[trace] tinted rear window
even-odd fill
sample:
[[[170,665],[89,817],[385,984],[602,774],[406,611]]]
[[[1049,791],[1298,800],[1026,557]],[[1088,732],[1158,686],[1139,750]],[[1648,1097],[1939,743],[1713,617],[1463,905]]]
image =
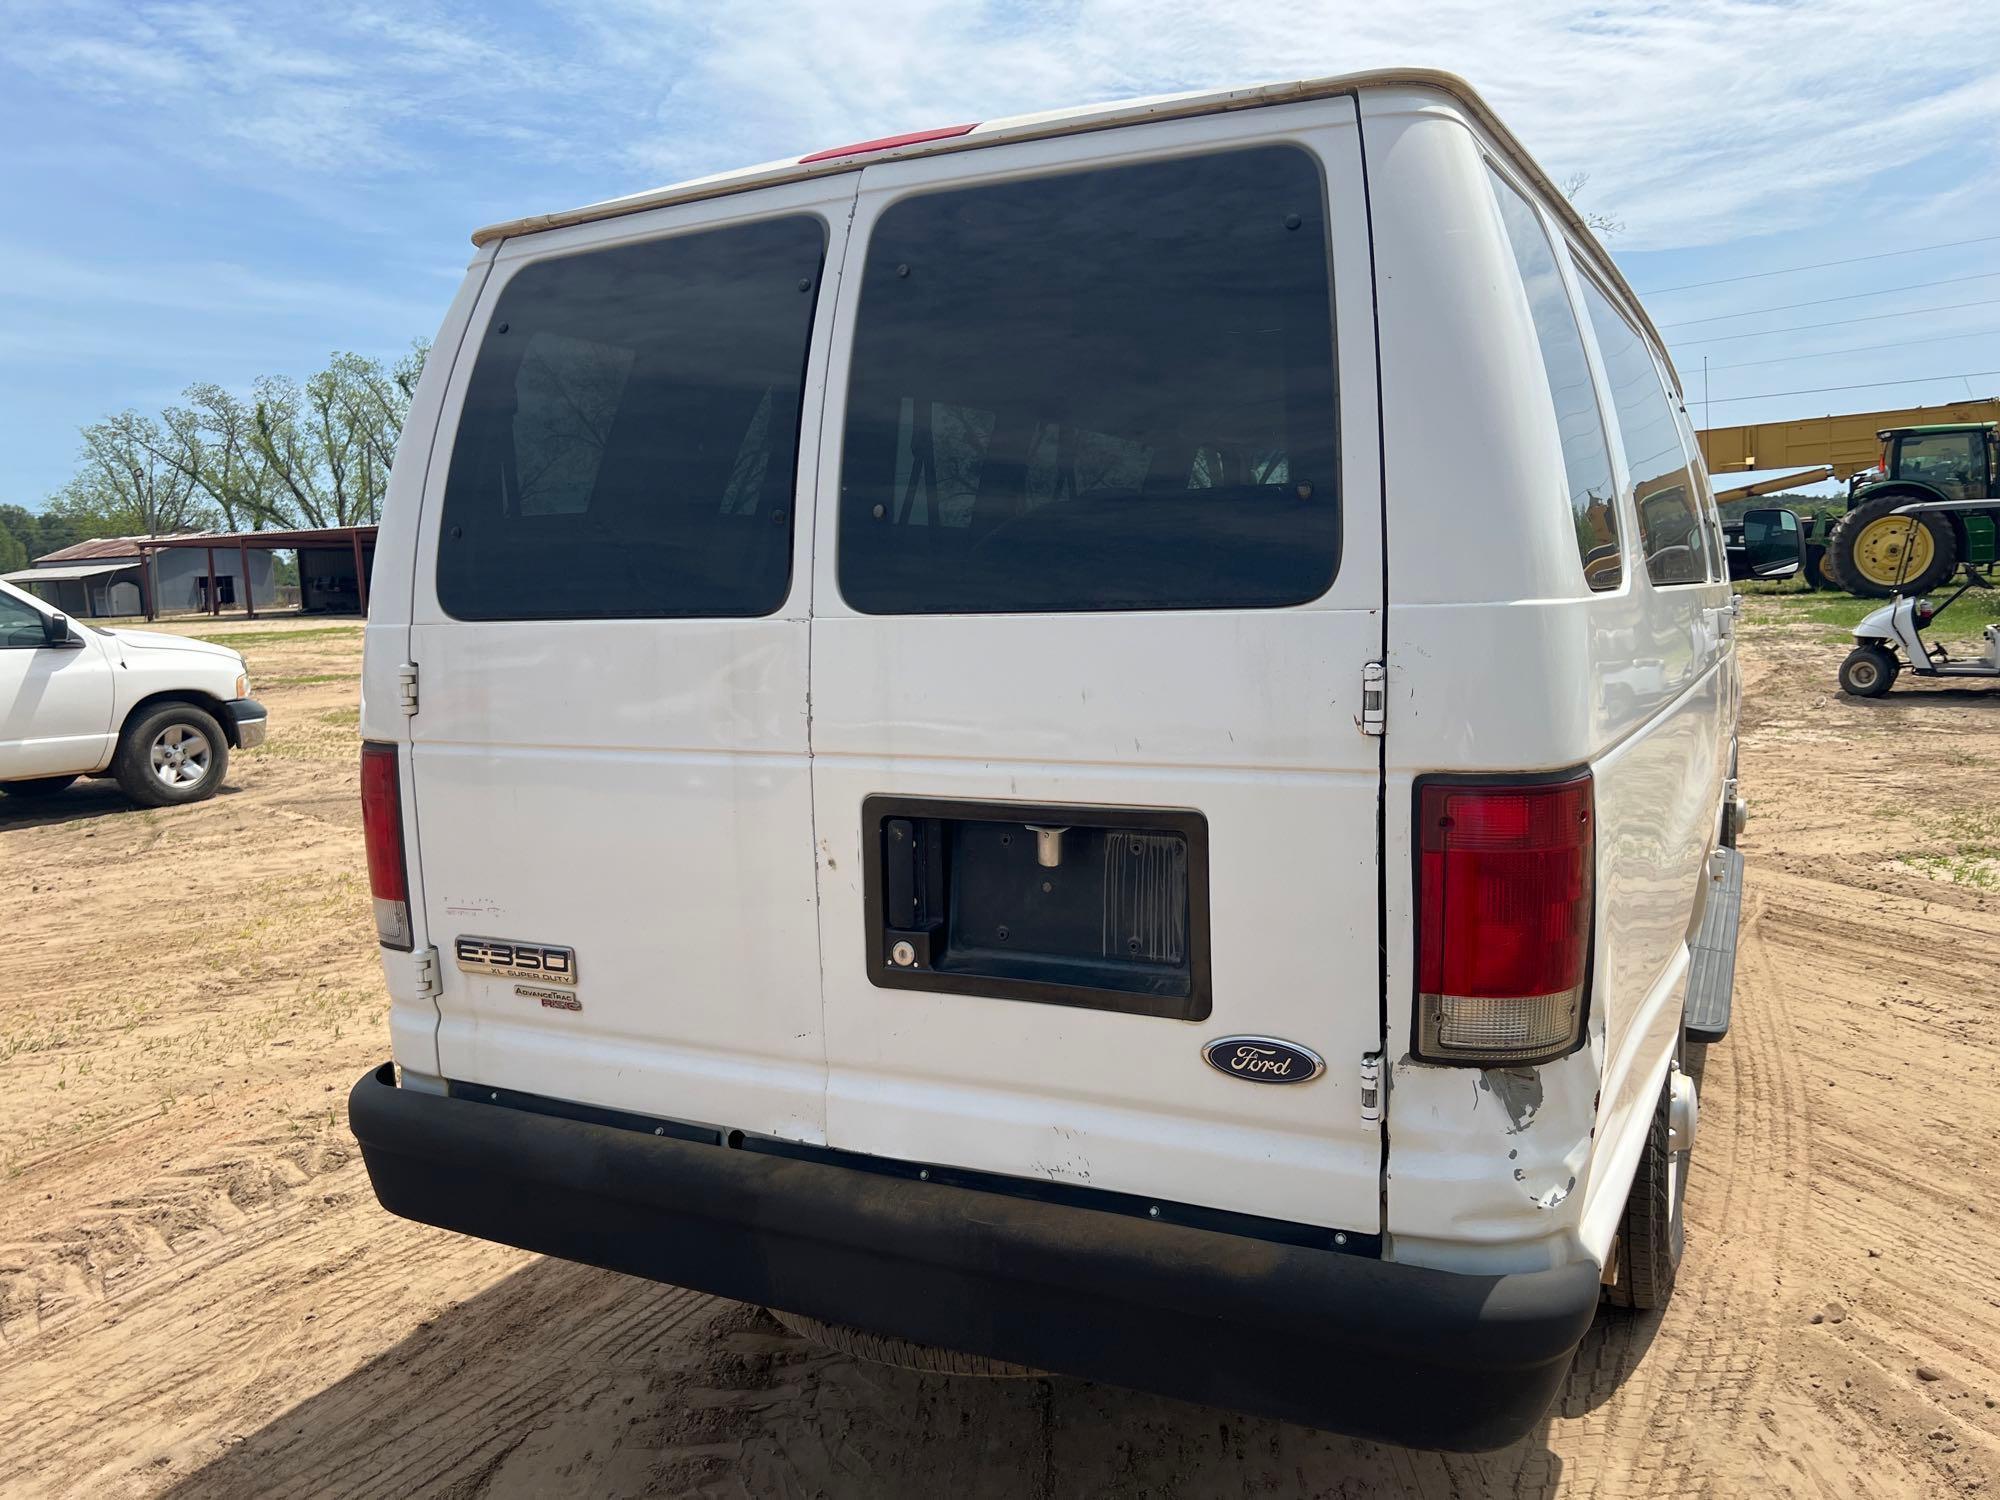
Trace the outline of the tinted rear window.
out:
[[[508,282],[486,327],[459,422],[443,504],[436,579],[439,604],[454,617],[478,620],[761,615],[778,609],[788,592],[800,398],[826,235],[820,220],[802,216],[708,231],[530,264]]]
[[[1271,147],[926,194],[893,204],[878,221],[866,255],[844,435],[838,574],[845,599],[864,612],[1052,611],[1289,605],[1318,597],[1334,578],[1339,544],[1335,401],[1327,235],[1321,169],[1299,148]]]

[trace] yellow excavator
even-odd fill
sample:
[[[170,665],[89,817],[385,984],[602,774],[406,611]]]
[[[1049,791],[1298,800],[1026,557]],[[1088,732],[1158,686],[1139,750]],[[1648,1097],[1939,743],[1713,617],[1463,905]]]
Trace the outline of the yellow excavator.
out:
[[[1817,462],[1812,467],[1716,494],[1719,503],[1834,477],[1849,480],[1846,510],[1822,539],[1807,538],[1806,576],[1816,585],[1829,583],[1861,596],[1926,593],[1954,575],[1963,561],[1988,566],[1994,561],[1996,522],[2000,522],[2000,399],[1710,429],[1698,433],[1712,475]]]

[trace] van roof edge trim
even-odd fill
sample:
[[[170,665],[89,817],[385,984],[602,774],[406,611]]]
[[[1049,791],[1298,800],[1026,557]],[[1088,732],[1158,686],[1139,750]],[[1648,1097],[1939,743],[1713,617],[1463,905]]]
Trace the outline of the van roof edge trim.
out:
[[[1090,132],[1144,123],[1333,97],[1362,90],[1409,86],[1442,92],[1461,105],[1525,173],[1574,238],[1585,247],[1663,356],[1678,388],[1679,376],[1647,312],[1601,243],[1546,172],[1467,80],[1443,69],[1384,68],[1303,80],[1119,101],[986,121],[959,135],[919,141],[862,156],[790,158],[715,174],[571,209],[494,223],[474,231],[472,244],[482,247],[497,241],[820,177],[850,173],[881,162],[957,153],[990,146]]]

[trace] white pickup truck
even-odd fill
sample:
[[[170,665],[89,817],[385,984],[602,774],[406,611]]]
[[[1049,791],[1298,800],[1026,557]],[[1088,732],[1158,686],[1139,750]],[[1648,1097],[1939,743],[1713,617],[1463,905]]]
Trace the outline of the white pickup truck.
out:
[[[148,806],[178,805],[212,797],[224,778],[230,748],[252,749],[266,737],[265,707],[249,697],[249,682],[242,655],[221,645],[158,632],[85,627],[21,590],[0,582],[0,791],[14,798],[53,795],[82,776],[110,774],[133,801]]]

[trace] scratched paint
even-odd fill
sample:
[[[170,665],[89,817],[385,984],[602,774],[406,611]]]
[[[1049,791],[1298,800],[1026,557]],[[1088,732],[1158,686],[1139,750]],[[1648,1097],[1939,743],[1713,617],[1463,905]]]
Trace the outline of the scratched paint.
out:
[[[1533,1068],[1483,1069],[1478,1088],[1496,1094],[1511,1123],[1508,1134],[1523,1132],[1532,1124],[1543,1104],[1544,1090],[1540,1070]]]

